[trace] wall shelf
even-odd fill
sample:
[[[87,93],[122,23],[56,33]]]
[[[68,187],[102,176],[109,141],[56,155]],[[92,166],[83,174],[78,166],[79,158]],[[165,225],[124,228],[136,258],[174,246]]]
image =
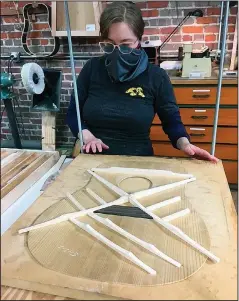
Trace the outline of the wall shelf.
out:
[[[71,28],[71,36],[94,37],[99,37],[99,22],[100,16],[103,10],[103,4],[100,2],[70,2],[68,3]],[[57,1],[52,3],[52,32],[53,36],[66,37],[67,35],[65,20],[64,7],[64,2]]]

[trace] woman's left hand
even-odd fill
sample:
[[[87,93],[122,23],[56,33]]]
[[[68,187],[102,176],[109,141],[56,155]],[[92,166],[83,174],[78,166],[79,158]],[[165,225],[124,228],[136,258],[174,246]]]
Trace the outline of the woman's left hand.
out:
[[[190,143],[186,137],[184,140],[178,141],[178,145],[180,149],[181,150],[187,155],[200,160],[206,160],[215,163],[219,162],[219,159],[212,155],[208,152]],[[181,137],[179,140],[182,139]]]

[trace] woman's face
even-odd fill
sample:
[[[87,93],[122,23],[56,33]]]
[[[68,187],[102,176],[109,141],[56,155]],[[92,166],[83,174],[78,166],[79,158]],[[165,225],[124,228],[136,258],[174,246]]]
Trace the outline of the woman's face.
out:
[[[129,24],[127,24],[123,22],[118,22],[120,23],[113,23],[109,29],[109,32],[107,42],[110,42],[116,45],[123,44],[131,48],[137,48],[139,41],[138,39],[128,25]]]

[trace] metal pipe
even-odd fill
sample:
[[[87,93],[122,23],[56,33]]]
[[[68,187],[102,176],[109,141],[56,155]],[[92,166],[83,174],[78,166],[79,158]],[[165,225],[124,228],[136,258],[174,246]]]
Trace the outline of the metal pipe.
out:
[[[83,139],[81,121],[80,109],[79,105],[78,92],[76,80],[75,68],[74,61],[72,44],[71,33],[70,19],[69,17],[68,2],[65,0],[64,1],[64,7],[65,11],[66,25],[68,41],[70,54],[70,58],[72,74],[74,91],[75,100],[77,115],[77,119],[78,123],[80,144],[81,153],[83,153]]]
[[[222,40],[221,54],[220,61],[219,75],[218,82],[218,86],[217,90],[216,103],[214,119],[213,132],[212,142],[211,153],[214,157],[215,151],[216,139],[217,133],[218,119],[220,102],[221,94],[223,71],[225,55],[226,47],[226,38],[228,26],[229,5],[229,1],[226,1],[224,17],[223,16],[223,21]]]
[[[224,5],[224,1],[221,1],[221,10],[220,15],[219,30],[218,45],[218,51],[220,51],[221,47],[221,41],[222,25],[223,17]]]

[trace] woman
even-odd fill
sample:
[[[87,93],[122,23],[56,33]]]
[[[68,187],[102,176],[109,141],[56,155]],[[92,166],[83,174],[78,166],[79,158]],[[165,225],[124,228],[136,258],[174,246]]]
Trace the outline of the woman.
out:
[[[88,152],[116,155],[127,155],[150,156],[154,154],[150,137],[150,128],[156,112],[161,120],[164,132],[168,135],[173,147],[180,149],[189,156],[217,162],[216,158],[204,150],[191,144],[187,133],[182,122],[170,80],[166,72],[158,66],[149,63],[145,51],[139,46],[144,30],[144,22],[139,8],[131,2],[114,2],[106,7],[100,18],[100,31],[101,37],[104,42],[100,42],[100,46],[105,55],[88,60],[81,71],[77,81],[80,109],[81,113],[84,145],[84,152]],[[74,96],[72,96],[67,115],[67,122],[74,136],[78,137],[78,127]]]

